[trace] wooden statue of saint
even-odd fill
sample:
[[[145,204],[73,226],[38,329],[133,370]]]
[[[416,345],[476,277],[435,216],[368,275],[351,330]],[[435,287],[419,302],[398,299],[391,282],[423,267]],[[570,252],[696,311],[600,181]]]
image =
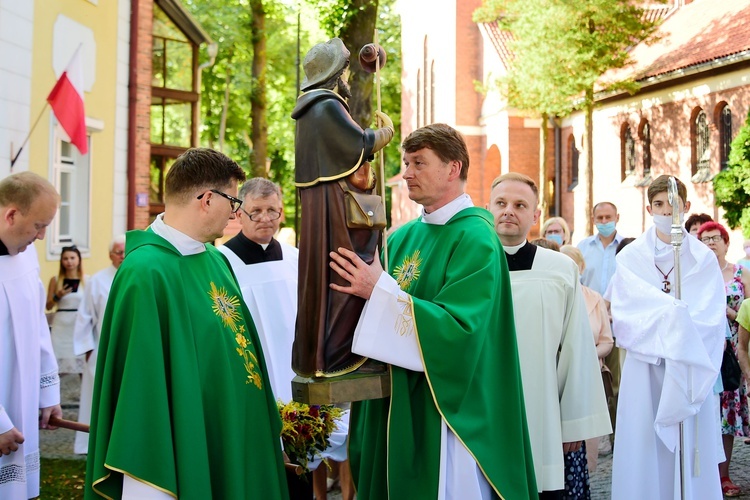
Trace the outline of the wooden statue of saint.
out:
[[[305,76],[301,86],[302,91],[292,115],[296,122],[295,152],[296,156],[295,182],[300,194],[302,211],[299,247],[298,309],[291,367],[302,377],[333,377],[371,368],[366,359],[351,352],[354,331],[365,303],[364,299],[332,290],[328,285],[332,282],[345,286],[349,285],[329,267],[329,252],[341,247],[353,250],[368,264],[375,258],[379,239],[379,230],[372,228],[353,228],[351,214],[347,215],[346,204],[360,194],[383,203],[374,192],[375,183],[369,162],[371,155],[384,147],[393,138],[393,122],[384,114],[378,113],[385,126],[378,129],[363,129],[352,119],[345,99],[351,96],[348,85],[342,76],[348,67],[350,53],[338,37],[313,47],[302,62]],[[373,364],[372,371],[384,371],[384,366]]]

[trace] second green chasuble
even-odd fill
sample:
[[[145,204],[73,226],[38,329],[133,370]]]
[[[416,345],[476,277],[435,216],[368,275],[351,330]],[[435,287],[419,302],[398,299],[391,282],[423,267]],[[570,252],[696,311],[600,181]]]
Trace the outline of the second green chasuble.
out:
[[[107,305],[100,344],[93,403],[86,483],[86,498],[120,498],[124,474],[180,499],[284,499],[288,497],[279,437],[281,424],[255,327],[225,257],[210,245],[201,254],[182,256],[169,242],[150,231],[133,231],[127,234],[126,258],[116,274]]]
[[[517,347],[509,276],[506,261],[489,212],[478,207],[459,211],[446,225],[427,224],[418,219],[403,226],[389,239],[390,273],[411,297],[414,327],[425,372],[416,372],[391,366],[391,398],[354,403],[350,431],[350,456],[359,499],[434,499],[438,498],[441,418],[468,449],[497,495],[506,499],[538,498],[526,421]]]

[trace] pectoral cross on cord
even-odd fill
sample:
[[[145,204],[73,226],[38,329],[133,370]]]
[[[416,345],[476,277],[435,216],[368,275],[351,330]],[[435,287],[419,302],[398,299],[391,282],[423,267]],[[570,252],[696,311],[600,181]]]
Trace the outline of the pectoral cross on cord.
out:
[[[655,263],[655,266],[663,278],[663,286],[662,291],[665,293],[670,293],[671,289],[671,284],[668,278],[674,268],[674,264],[673,267],[665,274]]]

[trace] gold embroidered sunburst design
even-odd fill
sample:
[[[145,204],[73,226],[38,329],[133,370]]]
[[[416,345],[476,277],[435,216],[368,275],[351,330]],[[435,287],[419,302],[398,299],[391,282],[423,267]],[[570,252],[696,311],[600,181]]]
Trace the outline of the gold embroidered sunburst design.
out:
[[[240,305],[239,299],[235,296],[229,296],[225,288],[217,288],[215,284],[211,281],[211,291],[207,292],[213,301],[212,309],[217,316],[220,317],[225,326],[228,326],[234,332],[238,332],[238,327],[237,322],[241,320]]]
[[[258,364],[258,359],[251,349],[252,343],[245,335],[247,331],[244,323],[242,317],[239,299],[235,296],[230,296],[225,288],[217,288],[215,284],[211,282],[211,291],[207,292],[213,302],[212,309],[216,315],[221,319],[225,327],[230,328],[235,335],[234,339],[237,345],[236,351],[242,359],[245,368],[248,374],[245,383],[255,385],[258,389],[262,389],[262,380],[260,375],[256,368]]]
[[[406,291],[410,286],[412,282],[418,279],[421,272],[420,267],[422,260],[420,257],[420,251],[416,250],[412,256],[405,258],[402,264],[394,269],[396,280],[401,289]]]

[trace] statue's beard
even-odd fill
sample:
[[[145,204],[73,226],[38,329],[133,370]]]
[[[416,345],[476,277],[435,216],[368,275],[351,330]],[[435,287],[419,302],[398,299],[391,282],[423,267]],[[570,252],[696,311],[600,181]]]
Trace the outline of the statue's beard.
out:
[[[340,76],[337,82],[337,89],[338,93],[342,98],[347,99],[351,98],[352,95],[349,84],[342,78]]]

